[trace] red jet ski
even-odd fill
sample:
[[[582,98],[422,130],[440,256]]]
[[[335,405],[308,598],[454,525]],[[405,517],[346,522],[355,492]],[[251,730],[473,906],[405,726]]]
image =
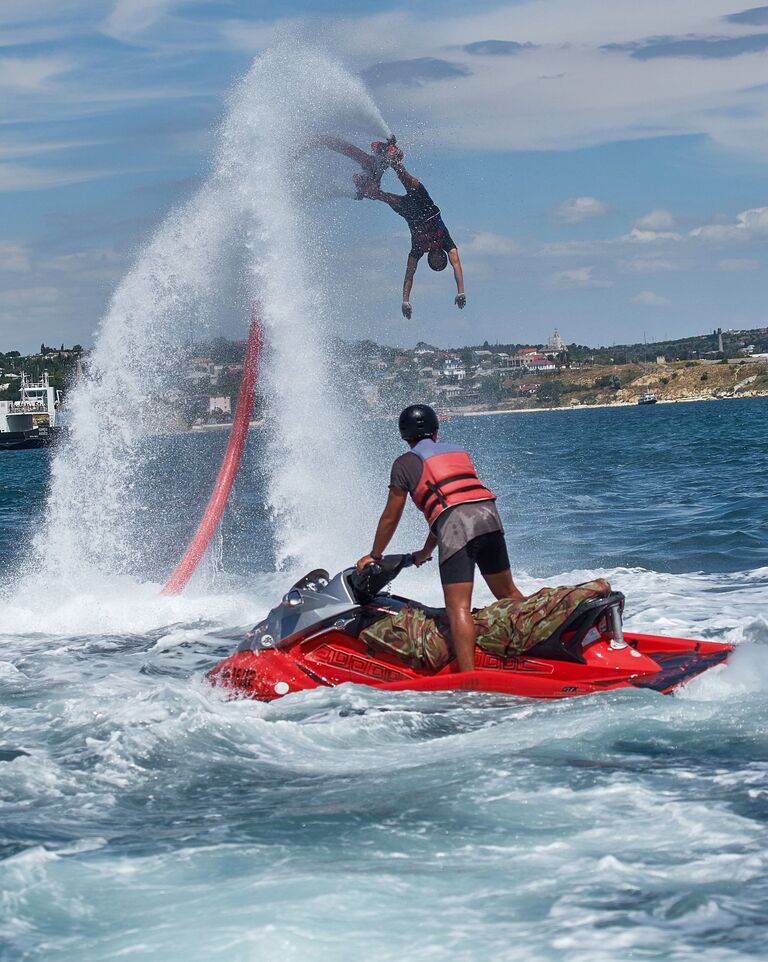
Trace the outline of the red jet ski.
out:
[[[503,659],[476,648],[474,672],[459,673],[454,659],[438,671],[414,669],[394,655],[371,650],[357,637],[362,630],[378,619],[417,602],[386,592],[387,586],[403,568],[413,563],[411,555],[390,555],[360,573],[350,567],[332,578],[322,569],[313,570],[293,586],[263,622],[253,628],[236,651],[209,671],[209,681],[238,695],[268,701],[294,692],[352,682],[390,691],[484,691],[524,697],[554,699],[624,688],[649,688],[666,694],[713,666],[725,662],[733,650],[733,645],[625,632],[622,628],[623,594],[619,592],[582,602],[549,638],[522,654]]]

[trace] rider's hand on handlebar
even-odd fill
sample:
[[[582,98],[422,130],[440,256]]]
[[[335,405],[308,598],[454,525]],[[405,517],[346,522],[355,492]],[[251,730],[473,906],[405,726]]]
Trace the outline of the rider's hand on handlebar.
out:
[[[412,553],[414,565],[418,567],[431,560],[432,556],[432,552],[421,549]]]
[[[361,572],[370,564],[378,564],[377,560],[369,553],[361,558],[356,562],[356,571]]]

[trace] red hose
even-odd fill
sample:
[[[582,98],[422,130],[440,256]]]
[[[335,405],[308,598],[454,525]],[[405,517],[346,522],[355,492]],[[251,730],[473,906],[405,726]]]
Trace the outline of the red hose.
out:
[[[205,551],[220,520],[234,480],[243,450],[252,412],[262,344],[262,328],[254,313],[251,320],[241,386],[229,439],[222,464],[206,509],[195,534],[177,568],[162,590],[161,595],[173,595],[182,591],[190,579]]]

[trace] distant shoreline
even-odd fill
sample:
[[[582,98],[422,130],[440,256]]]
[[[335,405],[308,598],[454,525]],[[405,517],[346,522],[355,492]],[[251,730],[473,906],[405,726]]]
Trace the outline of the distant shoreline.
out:
[[[635,401],[620,401],[612,403],[603,403],[549,407],[498,409],[472,411],[447,409],[444,413],[449,417],[481,417],[501,415],[508,415],[573,411],[586,411],[600,409],[631,408],[642,407]],[[768,398],[768,394],[753,395],[745,394],[734,397],[691,397],[664,399],[657,399],[657,405],[701,403],[738,400],[746,398],[763,397]],[[192,433],[196,434],[226,432],[231,431],[232,421],[218,424],[195,425],[185,431],[176,433]],[[266,422],[262,419],[249,421],[249,431],[264,429]],[[386,416],[381,416],[373,420],[389,420]]]
[[[192,425],[185,433],[208,433],[226,431],[231,431],[233,421],[231,421],[221,423]],[[248,428],[249,431],[263,428],[265,424],[263,419],[249,421]]]
[[[532,408],[495,408],[489,411],[466,411],[448,410],[444,412],[448,417],[473,418],[491,417],[498,414],[547,414],[556,411],[595,411],[600,409],[617,408],[655,407],[655,405],[641,405],[634,401],[616,401],[611,404],[571,404],[560,407]],[[747,398],[761,397],[768,398],[768,394],[743,394],[736,397],[699,397],[659,398],[655,404],[693,404],[697,402],[738,401]],[[232,430],[232,422],[228,421],[223,424],[196,424],[180,434],[210,434]],[[264,419],[249,421],[248,431],[262,431],[265,426]],[[388,420],[388,418],[381,416],[372,420]]]
[[[612,403],[603,403],[549,407],[499,409],[472,411],[448,409],[445,413],[451,417],[466,417],[517,414],[575,411],[583,411],[601,409],[623,408],[628,407],[632,408],[656,405],[640,405],[635,401],[620,401]],[[764,394],[757,395],[743,394],[732,397],[693,397],[662,399],[657,399],[657,405],[664,405],[704,402],[730,401],[758,397],[768,397]]]

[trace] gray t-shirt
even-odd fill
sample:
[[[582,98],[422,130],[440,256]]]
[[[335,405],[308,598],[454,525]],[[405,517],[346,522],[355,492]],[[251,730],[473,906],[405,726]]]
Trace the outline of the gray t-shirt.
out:
[[[440,514],[432,529],[438,542],[439,562],[441,564],[479,535],[497,531],[503,532],[503,526],[494,501],[485,500],[474,502],[467,502],[448,508]],[[423,463],[420,457],[412,452],[407,452],[396,459],[391,468],[390,487],[407,492],[412,496],[421,477]]]

